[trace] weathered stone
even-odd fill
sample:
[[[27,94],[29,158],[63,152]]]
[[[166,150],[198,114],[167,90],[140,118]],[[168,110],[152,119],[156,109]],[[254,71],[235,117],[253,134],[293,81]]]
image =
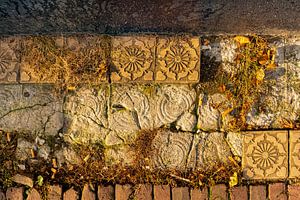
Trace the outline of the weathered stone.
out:
[[[12,181],[13,181],[20,184],[31,187],[32,189],[33,185],[33,181],[32,178],[22,175],[18,174],[17,174],[12,177]]]
[[[119,146],[108,148],[106,149],[104,153],[105,153],[105,161],[107,165],[121,164],[122,165],[133,165],[134,162],[136,158],[136,152],[128,145],[121,145],[123,146]]]
[[[226,139],[227,143],[229,144],[231,149],[232,153],[236,156],[242,157],[243,145],[243,135],[240,133],[229,132],[228,134],[227,132]]]
[[[112,82],[128,82],[132,81],[137,82],[148,82],[154,80],[155,58],[156,37],[152,36],[146,36],[142,37],[136,36],[117,36],[112,38],[112,50],[111,54],[112,58],[112,63],[114,67],[112,70],[111,77]]]
[[[36,189],[32,188],[31,188],[28,193],[27,199],[25,200],[42,200],[41,196]]]
[[[52,135],[56,135],[61,128],[63,124],[62,103],[62,99],[54,95],[54,91],[50,86],[38,85],[4,85],[0,87],[0,104],[5,106],[0,107],[0,126],[2,130],[7,131],[16,131],[26,133],[35,134]]]
[[[7,83],[16,82],[17,80],[17,76],[19,68],[19,64],[20,54],[19,56],[18,51],[20,44],[20,38],[14,37],[8,37],[6,38],[0,38],[0,83]]]
[[[12,188],[8,188],[6,192],[6,199],[9,200],[21,200],[25,199],[23,197],[24,188],[22,187],[16,187]]]
[[[195,126],[196,125],[192,125],[195,121],[195,117],[191,116],[195,105],[196,95],[194,89],[186,85],[170,85],[152,86],[142,85],[144,86],[133,85],[129,86],[115,85],[112,89],[111,108],[108,116],[109,122],[109,128],[116,132],[110,135],[114,138],[118,137],[128,143],[132,142],[136,138],[138,130],[146,130],[158,128],[164,126],[168,126],[173,123],[177,124],[177,127],[189,131],[193,131]],[[109,137],[105,140],[114,141],[116,140]]]
[[[69,189],[65,192],[64,192],[63,196],[63,200],[78,200],[79,198],[78,192],[76,191],[72,188],[70,189]]]
[[[288,131],[258,131],[256,132],[244,132],[243,153],[242,166],[245,179],[274,179],[287,178],[288,174]]]
[[[198,82],[200,75],[200,37],[161,37],[158,38],[157,51],[155,81],[158,82],[167,82],[171,83],[186,82]]]
[[[36,147],[34,144],[27,141],[25,139],[19,138],[17,141],[17,146],[15,154],[16,154],[16,158],[21,161],[23,161],[27,159],[32,158],[32,153]]]
[[[62,166],[63,163],[65,163],[73,165],[79,165],[83,162],[82,159],[72,148],[68,147],[63,147],[62,149],[55,152],[55,154],[54,154],[58,162],[58,166]]]
[[[206,169],[210,169],[214,167],[213,165],[217,163],[222,164],[226,164],[230,163],[229,157],[233,157],[229,146],[226,141],[224,134],[224,133],[220,132],[216,132],[208,133],[199,132],[199,135],[197,140],[195,140],[195,148],[197,153],[193,155],[195,158],[196,162],[196,166],[199,168]]]
[[[253,104],[246,117],[246,123],[249,129],[258,129],[281,128],[290,128],[289,122],[294,121],[294,117],[292,113],[293,108],[290,104],[288,99],[287,92],[288,87],[287,82],[287,66],[284,59],[285,46],[285,42],[283,38],[268,38],[268,45],[276,51],[274,59],[275,68],[267,69],[265,71],[265,75],[264,80],[261,86],[257,90],[258,94]]]
[[[226,114],[225,118],[222,114],[227,110],[232,108],[232,104],[226,96],[225,94],[215,93],[217,94],[210,95],[200,94],[199,98],[198,117],[198,121],[197,128],[204,131],[208,131],[225,130],[230,129],[229,123],[231,116]]]
[[[38,146],[37,155],[39,158],[44,158],[42,159],[47,160],[51,150],[49,146],[45,145],[41,146]]]
[[[108,97],[108,93],[109,91],[107,86],[103,85],[98,88],[92,89],[81,88],[73,94],[68,94],[67,99],[65,103],[64,108],[66,114],[65,139],[66,140],[72,143],[88,144],[102,141],[109,132],[108,127],[107,115]]]
[[[158,132],[156,136],[152,142],[152,147],[155,151],[152,153],[153,157],[152,159],[155,167],[163,169],[179,169],[183,170],[189,167],[193,168],[195,165],[195,160],[191,160],[191,154],[193,154],[192,150],[196,150],[193,148],[193,134],[184,132],[172,132],[167,130],[163,130]]]

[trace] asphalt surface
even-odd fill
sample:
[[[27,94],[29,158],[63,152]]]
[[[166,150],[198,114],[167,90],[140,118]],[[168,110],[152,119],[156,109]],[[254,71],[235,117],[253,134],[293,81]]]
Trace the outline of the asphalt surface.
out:
[[[300,32],[300,0],[105,0],[0,0],[0,35],[23,34],[41,34],[57,33],[82,32],[114,34],[123,34],[144,32],[149,33],[177,33],[206,34],[242,34],[252,33],[263,34],[294,34]]]

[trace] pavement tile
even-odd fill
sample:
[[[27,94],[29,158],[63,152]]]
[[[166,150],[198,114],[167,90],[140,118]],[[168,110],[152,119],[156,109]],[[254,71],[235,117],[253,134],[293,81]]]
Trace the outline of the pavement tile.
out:
[[[182,37],[176,36],[178,37],[159,37],[157,45],[156,66],[155,81],[158,82],[186,83],[189,82],[198,82],[200,75],[200,37],[190,37],[186,36]]]
[[[112,48],[111,55],[112,59],[111,78],[111,82],[132,82],[130,81],[139,82],[150,82],[154,80],[155,53],[156,38],[153,36],[116,36],[112,38]]]
[[[10,83],[17,82],[17,75],[19,70],[20,58],[20,52],[18,51],[20,46],[20,38],[14,37],[2,37],[4,38],[0,38],[0,83]]]
[[[287,178],[288,174],[288,131],[255,131],[251,132],[243,132],[244,139],[243,146],[243,157],[242,161],[243,177],[246,179],[282,179]]]

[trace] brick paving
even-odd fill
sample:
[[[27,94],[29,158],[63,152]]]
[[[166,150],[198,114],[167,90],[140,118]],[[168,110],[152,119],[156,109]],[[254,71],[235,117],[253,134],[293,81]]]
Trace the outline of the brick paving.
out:
[[[105,186],[99,185],[96,193],[86,184],[82,191],[78,191],[73,188],[67,188],[62,191],[63,187],[56,185],[50,187],[47,199],[52,200],[60,199],[67,200],[77,200],[82,199],[90,200],[94,199],[103,200],[127,200],[131,199],[142,200],[214,200],[212,199],[224,200],[296,200],[300,199],[300,185],[296,184],[287,185],[286,183],[281,182],[257,185],[241,185],[230,188],[224,184],[219,184],[208,188],[196,189],[185,187],[179,187],[171,188],[166,185],[152,185],[148,184],[135,186],[129,185],[114,185]],[[36,200],[42,199],[42,196],[37,189],[31,188],[30,189],[23,187],[12,187],[7,189],[7,191],[0,190],[0,200],[23,200],[27,199]]]

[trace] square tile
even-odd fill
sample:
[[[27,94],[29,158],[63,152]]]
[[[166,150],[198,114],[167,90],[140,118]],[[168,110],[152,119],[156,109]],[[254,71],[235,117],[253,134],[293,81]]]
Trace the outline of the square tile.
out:
[[[32,37],[24,37],[21,42],[21,46],[22,54],[20,66],[20,82],[25,83],[55,83],[59,78],[61,74],[59,66],[63,65],[59,61],[58,55],[62,54],[64,40],[63,37],[38,36],[37,36]]]
[[[69,83],[91,83],[96,84],[102,82],[107,82],[107,75],[108,67],[107,63],[109,52],[109,44],[106,45],[106,38],[101,36],[79,35],[74,36],[47,36],[30,37],[25,39],[23,45],[23,49],[25,56],[23,56],[21,64],[21,82],[46,83],[66,82]]]
[[[289,178],[296,178],[300,176],[300,131],[298,130],[296,131],[290,131],[290,150],[289,154],[290,158],[289,162],[290,172]]]
[[[243,177],[246,179],[282,179],[288,177],[288,131],[256,131],[252,132],[247,132],[243,133],[243,157],[242,161]]]
[[[133,81],[138,82],[148,82],[154,80],[155,53],[155,47],[156,41],[155,37],[151,36],[146,36],[142,37],[134,36],[129,37],[125,36],[117,36],[112,38],[112,46],[111,57],[112,61],[111,76],[111,82],[129,82]]]
[[[3,83],[16,82],[17,80],[17,75],[19,68],[19,57],[18,53],[19,43],[19,38],[13,37],[8,37],[6,38],[0,38],[0,82]]]
[[[155,81],[160,82],[178,82],[182,83],[198,82],[200,77],[200,37],[187,37],[189,36],[181,37],[177,37],[164,37],[158,38],[157,48],[156,63],[156,68]]]

